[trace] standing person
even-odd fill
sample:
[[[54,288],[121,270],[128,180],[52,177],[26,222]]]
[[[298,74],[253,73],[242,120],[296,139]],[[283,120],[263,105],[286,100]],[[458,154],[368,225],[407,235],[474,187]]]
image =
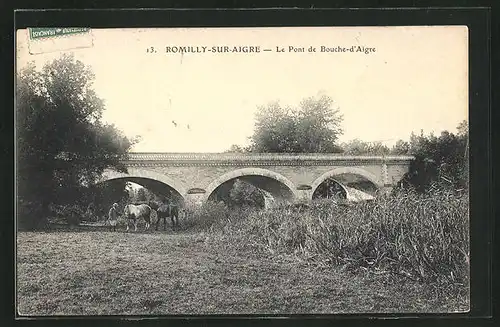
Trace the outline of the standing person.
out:
[[[108,220],[110,227],[111,230],[116,231],[116,228],[118,220],[118,204],[116,203],[114,203],[111,207],[108,214]]]
[[[96,219],[95,210],[95,206],[93,202],[92,202],[87,206],[86,215],[88,220],[91,221],[95,221]]]

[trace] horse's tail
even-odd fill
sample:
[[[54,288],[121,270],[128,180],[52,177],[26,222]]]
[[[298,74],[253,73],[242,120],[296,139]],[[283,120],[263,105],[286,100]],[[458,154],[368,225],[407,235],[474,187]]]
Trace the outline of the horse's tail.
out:
[[[127,218],[129,216],[130,210],[130,205],[126,205],[123,210],[124,217]]]
[[[171,211],[171,213],[170,211],[171,215],[176,217],[177,219],[179,215],[179,209],[177,205],[175,205],[170,207]]]
[[[156,213],[157,216],[157,213],[155,209],[153,209],[153,207],[149,205],[146,206],[149,208],[149,221],[150,219],[149,223],[152,223],[153,221],[153,212]]]

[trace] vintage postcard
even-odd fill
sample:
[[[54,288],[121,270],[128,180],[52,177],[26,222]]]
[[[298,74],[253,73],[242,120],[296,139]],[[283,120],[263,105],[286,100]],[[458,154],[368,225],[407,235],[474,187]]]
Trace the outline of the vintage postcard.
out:
[[[16,306],[19,317],[89,315],[250,315],[428,313],[469,312],[468,35],[467,26],[423,26],[357,27],[201,28],[148,28],[126,29],[62,28],[30,28],[17,30],[16,39]]]

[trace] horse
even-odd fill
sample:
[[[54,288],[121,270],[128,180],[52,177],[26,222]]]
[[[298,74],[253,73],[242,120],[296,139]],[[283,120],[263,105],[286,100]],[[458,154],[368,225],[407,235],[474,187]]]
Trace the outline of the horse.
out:
[[[179,209],[177,205],[173,204],[166,203],[159,206],[157,210],[156,230],[158,230],[158,226],[160,219],[163,219],[164,230],[166,230],[166,218],[169,217],[171,218],[172,226],[173,229],[179,226]]]
[[[137,220],[141,218],[145,219],[146,225],[145,230],[149,230],[150,225],[151,221],[151,216],[154,210],[150,206],[146,204],[135,205],[133,204],[127,204],[124,209],[124,215],[127,220],[127,228],[126,230],[128,233],[129,229],[130,222],[132,219],[134,226],[134,230],[137,231]]]

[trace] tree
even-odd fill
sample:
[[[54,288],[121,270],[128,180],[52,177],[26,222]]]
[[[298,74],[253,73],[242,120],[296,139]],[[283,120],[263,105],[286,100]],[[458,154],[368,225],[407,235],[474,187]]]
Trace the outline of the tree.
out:
[[[136,201],[139,202],[144,202],[148,200],[145,188],[140,188],[137,193],[137,196]]]
[[[468,138],[468,124],[466,120],[465,120],[460,123],[459,124],[457,127],[458,136],[462,138]]]
[[[129,199],[130,198],[133,202],[133,199],[137,198],[137,191],[138,191],[136,187],[134,187],[135,183],[129,182],[125,182],[125,189],[127,193]]]
[[[157,196],[156,194],[145,187],[139,187],[130,198],[131,202],[137,204],[144,203],[148,203],[152,201],[158,201],[161,197],[162,196]]]
[[[408,153],[416,157],[410,168],[410,171],[403,182],[409,184],[414,187],[417,191],[424,192],[433,184],[437,183],[443,187],[450,187],[456,189],[465,188],[468,184],[468,131],[467,122],[463,121],[457,126],[458,133],[454,134],[448,131],[442,131],[439,137],[432,134],[425,136],[422,130],[420,135],[411,134],[408,149]]]
[[[391,154],[400,155],[408,155],[410,150],[410,144],[407,142],[403,140],[398,140],[391,150]]]
[[[96,218],[107,219],[108,211],[113,203],[118,203],[120,210],[123,210],[124,205],[129,202],[130,196],[127,187],[128,182],[124,180],[119,179],[117,180],[108,181],[104,183],[100,183],[89,188],[88,191],[89,195],[88,198],[94,209],[94,214],[98,217]]]
[[[333,104],[333,100],[329,97],[325,95],[321,95],[317,97],[310,97],[303,100],[300,104],[300,108],[297,115],[297,136],[301,152],[307,152],[311,153],[318,152],[339,152],[339,148],[335,145],[339,136],[343,133],[340,125],[343,121],[343,117],[340,113],[339,109],[332,108]]]
[[[380,142],[365,142],[358,139],[356,139],[346,142],[341,145],[344,154],[353,155],[386,155],[390,153],[390,149],[387,146]]]
[[[333,100],[329,97],[325,95],[318,95],[320,96],[307,98],[300,102],[298,108],[282,107],[277,101],[258,108],[255,119],[255,129],[252,138],[251,151],[256,152],[299,153],[325,153],[340,152],[339,147],[335,145],[338,137],[342,132],[340,125],[342,121],[342,117],[338,109],[332,108],[333,104]]]
[[[226,151],[224,152],[229,153],[243,153],[248,152],[248,149],[235,144],[234,144]]]
[[[354,139],[347,142],[342,143],[341,146],[343,150],[343,153],[351,155],[357,155],[368,154],[369,148],[368,142],[364,142],[358,139]]]
[[[92,87],[94,76],[90,68],[70,55],[63,56],[46,65],[39,72],[32,63],[17,75],[16,107],[17,111],[17,143],[18,161],[17,180],[19,204],[20,223],[33,227],[43,218],[50,214],[50,206],[60,204],[81,204],[87,200],[86,195],[88,188],[96,182],[106,168],[112,168],[126,172],[125,167],[119,163],[126,155],[133,142],[126,137],[113,125],[104,124],[101,120],[104,103],[96,94]]]

